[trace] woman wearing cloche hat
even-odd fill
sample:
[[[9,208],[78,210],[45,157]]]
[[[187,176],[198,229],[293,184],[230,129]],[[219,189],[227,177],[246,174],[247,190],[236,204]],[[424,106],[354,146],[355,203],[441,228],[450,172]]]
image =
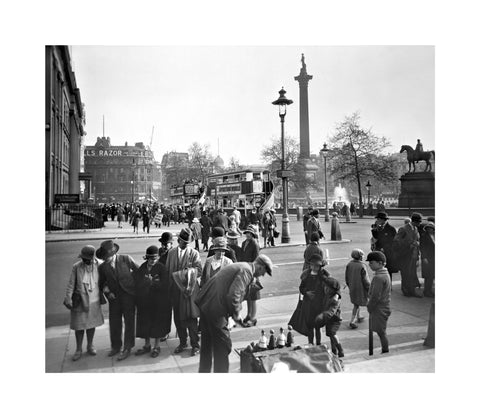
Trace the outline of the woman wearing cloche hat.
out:
[[[72,358],[73,362],[81,358],[82,352],[83,339],[86,329],[87,341],[87,353],[91,355],[96,355],[96,351],[93,345],[93,340],[95,332],[95,328],[103,324],[104,320],[100,305],[107,302],[99,290],[98,277],[98,261],[95,257],[95,247],[88,245],[81,249],[79,256],[81,260],[76,262],[73,267],[67,286],[64,304],[70,311],[70,328],[75,331],[76,345],[76,350]]]
[[[151,357],[158,357],[160,350],[160,343],[171,330],[171,324],[172,308],[169,295],[169,278],[166,268],[163,264],[158,262],[159,258],[159,250],[157,246],[152,245],[146,249],[146,253],[144,257],[145,261],[134,274],[136,297],[137,312],[136,317],[136,338],[145,338],[145,343],[143,347],[136,351],[136,355],[146,354],[151,352]],[[151,337],[155,339],[153,350],[150,341]]]
[[[210,250],[213,250],[214,254],[206,259],[202,274],[200,286],[201,287],[206,283],[222,268],[227,265],[233,264],[233,261],[225,256],[225,252],[227,251],[227,241],[225,237],[218,237],[213,240],[213,244]]]

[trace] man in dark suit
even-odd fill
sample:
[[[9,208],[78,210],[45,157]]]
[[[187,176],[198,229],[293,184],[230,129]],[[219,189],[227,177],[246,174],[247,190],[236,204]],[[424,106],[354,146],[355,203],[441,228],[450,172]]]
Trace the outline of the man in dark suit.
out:
[[[229,230],[229,228],[228,223],[229,225],[228,219],[224,212],[223,208],[219,208],[216,216],[214,219],[213,227],[222,227],[224,231],[224,233]]]
[[[394,263],[394,253],[392,248],[394,239],[397,232],[395,228],[387,222],[389,218],[385,212],[382,211],[377,213],[375,222],[371,227],[371,231],[373,239],[371,249],[373,251],[379,251],[383,252],[386,258],[386,265],[391,279],[392,281],[392,274],[398,271]]]
[[[118,360],[122,360],[128,357],[135,344],[135,290],[133,274],[139,267],[137,263],[128,255],[122,255],[118,254],[119,246],[110,239],[101,243],[100,247],[96,252],[96,257],[105,261],[98,267],[99,275],[99,286],[109,301],[109,323],[110,331],[111,349],[107,356],[111,357],[120,352]],[[120,354],[122,346],[122,317],[125,326],[123,344],[123,349]]]
[[[236,323],[241,324],[240,314],[242,303],[250,285],[259,277],[266,274],[272,275],[272,269],[273,265],[270,259],[266,255],[261,255],[252,263],[235,263],[224,267],[204,285],[195,301],[200,310],[200,315],[202,326],[199,373],[211,373],[213,359],[213,373],[229,373],[229,354],[232,348],[232,344],[228,327],[228,317],[232,317]]]

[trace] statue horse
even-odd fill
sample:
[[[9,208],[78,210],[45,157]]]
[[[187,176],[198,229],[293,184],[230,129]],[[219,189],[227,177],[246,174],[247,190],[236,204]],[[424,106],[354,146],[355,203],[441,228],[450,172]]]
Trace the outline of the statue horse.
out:
[[[426,166],[424,172],[432,170],[430,159],[435,159],[435,151],[422,151],[418,152],[414,150],[411,146],[407,145],[402,145],[400,152],[407,151],[407,159],[409,164],[409,168],[408,172],[410,172],[413,163],[413,172],[415,172],[415,163],[423,160],[426,162]]]

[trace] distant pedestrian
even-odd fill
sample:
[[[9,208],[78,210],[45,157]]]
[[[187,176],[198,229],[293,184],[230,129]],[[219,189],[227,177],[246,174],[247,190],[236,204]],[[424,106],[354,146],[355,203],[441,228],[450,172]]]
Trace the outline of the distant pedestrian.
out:
[[[264,213],[262,221],[262,235],[264,239],[264,247],[271,246],[275,246],[274,239],[274,231],[276,227],[276,221],[275,216],[273,211],[267,209]]]
[[[333,212],[332,214],[331,225],[331,240],[334,241],[341,241],[342,239],[341,231],[340,229],[340,225],[337,212]]]
[[[305,242],[307,246],[308,246],[311,241],[311,237],[309,240],[307,229],[307,223],[311,216],[313,210],[313,206],[309,206],[306,212],[303,216],[303,229],[305,238]]]
[[[138,228],[139,220],[141,217],[141,215],[139,210],[138,208],[133,212],[131,220],[131,224],[133,227],[133,232],[138,234]]]
[[[382,252],[374,251],[368,254],[366,260],[374,273],[369,290],[367,308],[370,315],[371,325],[372,331],[377,333],[380,339],[382,348],[381,353],[389,353],[389,344],[386,331],[388,318],[391,314],[390,306],[391,294],[391,283],[388,271],[385,266],[386,260],[385,256]]]
[[[201,230],[202,227],[199,221],[196,217],[194,217],[190,226],[190,228],[192,232],[192,238],[195,244],[195,250],[200,251],[199,245],[199,241],[200,241],[202,235]]]
[[[350,295],[350,300],[353,305],[351,320],[349,324],[350,328],[354,329],[358,328],[356,322],[361,323],[364,319],[360,313],[360,306],[366,306],[368,301],[368,292],[370,285],[369,277],[365,263],[363,261],[364,252],[360,249],[354,249],[351,254],[352,260],[347,264],[345,272],[345,282],[349,289]]]
[[[350,207],[350,213],[352,217],[356,214],[356,207],[354,202],[351,202]]]
[[[212,222],[205,211],[203,211],[200,220],[201,227],[201,231],[203,251],[208,251],[208,242],[210,237],[212,225]]]
[[[159,258],[158,254],[159,250],[157,246],[149,246],[144,257],[145,261],[134,274],[136,297],[136,305],[137,309],[136,318],[136,337],[145,339],[144,346],[135,352],[135,355],[150,353],[153,358],[158,357],[161,350],[160,343],[170,333],[171,329],[172,308],[170,298],[170,282],[166,268],[164,264],[158,262]],[[153,350],[150,341],[151,337],[155,339]]]
[[[88,245],[81,249],[80,255],[78,257],[82,259],[74,264],[67,286],[64,304],[70,311],[70,329],[75,330],[76,350],[72,358],[73,362],[81,358],[83,341],[85,332],[87,336],[87,353],[91,355],[96,355],[96,350],[93,343],[95,328],[103,324],[104,320],[101,308],[101,304],[107,303],[99,288],[98,261],[95,257],[95,247]]]
[[[312,211],[312,215],[307,222],[307,238],[310,243],[311,239],[311,234],[316,231],[319,235],[320,239],[324,238],[324,234],[322,232],[320,223],[318,217],[319,219],[319,212],[316,208]]]
[[[123,228],[123,224],[122,224],[124,220],[124,210],[122,206],[120,205],[119,205],[117,210],[117,214],[118,228]]]

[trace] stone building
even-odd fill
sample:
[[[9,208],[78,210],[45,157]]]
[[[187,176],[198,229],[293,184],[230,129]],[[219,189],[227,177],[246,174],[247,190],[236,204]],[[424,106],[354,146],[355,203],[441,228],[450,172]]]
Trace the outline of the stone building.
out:
[[[55,201],[55,194],[80,194],[80,163],[82,138],[85,134],[84,128],[85,122],[85,114],[82,103],[80,93],[72,66],[71,54],[69,46],[46,46],[45,51],[45,93],[45,176],[45,204],[48,209]]]
[[[98,137],[95,146],[85,146],[84,157],[85,172],[92,177],[93,196],[96,203],[112,203],[139,202],[150,199],[157,200],[160,193],[161,175],[152,151],[141,142],[129,146],[127,142],[122,146],[113,146],[109,137]]]

